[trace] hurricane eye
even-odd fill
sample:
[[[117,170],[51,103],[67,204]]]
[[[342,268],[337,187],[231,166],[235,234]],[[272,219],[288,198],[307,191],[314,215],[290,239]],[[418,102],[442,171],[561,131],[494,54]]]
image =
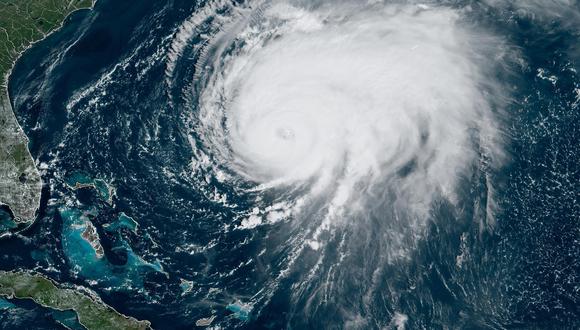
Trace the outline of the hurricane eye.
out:
[[[288,128],[278,128],[276,132],[278,137],[284,140],[294,140],[294,132],[292,129]]]
[[[197,73],[192,114],[193,130],[203,143],[193,144],[195,170],[204,169],[202,185],[211,177],[235,191],[230,198],[251,201],[252,209],[240,213],[241,228],[254,227],[286,221],[301,235],[301,247],[319,251],[338,232],[349,226],[355,228],[373,223],[382,225],[389,248],[382,251],[393,261],[410,255],[416,241],[422,237],[435,205],[456,202],[461,180],[470,176],[482,148],[478,134],[495,135],[498,127],[490,96],[481,86],[499,86],[489,69],[494,63],[489,59],[498,46],[493,35],[471,30],[461,19],[461,11],[447,6],[419,6],[411,4],[376,3],[360,5],[348,1],[305,5],[299,1],[277,1],[246,12],[218,29],[214,40],[210,39],[196,67],[210,68]],[[485,147],[491,154],[502,147],[491,143]]]

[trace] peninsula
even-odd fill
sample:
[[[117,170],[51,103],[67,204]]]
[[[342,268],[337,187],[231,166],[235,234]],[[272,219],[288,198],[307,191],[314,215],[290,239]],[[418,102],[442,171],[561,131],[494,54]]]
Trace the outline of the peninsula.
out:
[[[0,4],[0,205],[8,207],[13,217],[13,223],[9,225],[3,224],[2,229],[26,226],[34,221],[35,214],[39,204],[42,184],[40,176],[28,148],[28,139],[18,123],[12,108],[8,92],[8,79],[15,62],[23,52],[36,42],[43,39],[62,25],[66,17],[75,10],[86,8],[91,8],[93,4],[91,0],[2,0]]]
[[[34,43],[43,39],[61,26],[68,15],[77,10],[91,8],[93,4],[92,0],[1,0],[0,5],[0,207],[9,212],[12,218],[9,224],[0,223],[0,238],[7,231],[24,227],[32,223],[39,205],[42,183],[40,176],[28,147],[28,139],[19,124],[13,111],[8,92],[8,80],[12,69],[19,56]],[[93,292],[81,287],[68,288],[54,282],[41,274],[22,271],[0,271],[0,296],[12,299],[29,299],[40,305],[57,310],[74,310],[81,325],[88,329],[150,329],[150,323],[122,315],[106,304]],[[86,232],[87,237],[95,235],[96,231]]]

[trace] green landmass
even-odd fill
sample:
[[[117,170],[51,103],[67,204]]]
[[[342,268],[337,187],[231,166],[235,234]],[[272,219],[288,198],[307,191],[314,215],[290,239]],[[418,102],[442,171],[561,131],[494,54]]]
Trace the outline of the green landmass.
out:
[[[39,204],[42,184],[39,172],[35,166],[34,161],[28,149],[28,140],[14,116],[7,89],[9,75],[16,60],[30,45],[42,39],[55,30],[60,27],[65,18],[73,11],[84,8],[90,8],[93,4],[92,0],[0,0],[0,205],[7,205],[13,213],[15,223],[21,225],[27,225],[33,222],[36,210]]]
[[[6,219],[6,213],[1,209],[2,226],[0,226],[0,236],[10,230],[31,224],[34,220],[39,203],[42,184],[40,176],[28,148],[28,140],[14,115],[8,92],[8,79],[14,63],[24,51],[34,43],[43,39],[52,32],[60,27],[66,17],[75,10],[92,7],[93,0],[0,0],[0,206],[7,206],[11,212],[12,220]],[[43,306],[57,310],[76,312],[80,324],[88,329],[149,329],[151,323],[124,316],[102,302],[98,297],[87,290],[64,288],[41,275],[20,271],[0,271],[0,296],[19,299],[30,299]],[[5,301],[0,308],[10,305]]]
[[[7,82],[5,77],[12,67],[14,62],[26,48],[33,43],[44,38],[51,32],[60,26],[65,18],[73,11],[84,8],[90,8],[92,5],[92,0],[0,0],[0,75],[4,78],[3,83],[4,88]]]
[[[150,329],[150,323],[147,321],[140,321],[123,315],[103,303],[97,298],[76,290],[59,287],[52,281],[40,275],[20,271],[16,272],[12,272],[0,271],[0,295],[10,298],[27,299],[31,299],[40,305],[58,310],[73,310],[78,316],[79,323],[88,329]]]

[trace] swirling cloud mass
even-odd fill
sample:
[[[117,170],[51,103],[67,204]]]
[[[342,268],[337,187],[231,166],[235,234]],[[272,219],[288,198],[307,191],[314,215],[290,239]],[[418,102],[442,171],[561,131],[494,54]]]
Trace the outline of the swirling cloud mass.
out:
[[[250,191],[273,192],[276,207],[257,212],[271,220],[283,216],[301,217],[301,208],[316,203],[323,219],[316,235],[333,224],[366,216],[363,210],[388,204],[407,214],[409,223],[420,229],[434,199],[440,197],[454,200],[456,182],[481,156],[481,150],[495,153],[500,147],[484,136],[497,136],[497,126],[489,91],[497,92],[496,83],[485,74],[491,66],[485,54],[499,45],[496,39],[473,32],[461,24],[458,10],[422,5],[397,5],[369,4],[365,7],[347,2],[304,6],[296,2],[275,2],[225,28],[217,42],[207,51],[212,53],[201,66],[208,75],[197,77],[201,84],[198,110],[194,119],[194,130],[203,142],[201,146],[194,146],[199,159],[205,159],[221,180],[238,186],[241,182],[251,185]],[[252,223],[259,224],[254,215]]]

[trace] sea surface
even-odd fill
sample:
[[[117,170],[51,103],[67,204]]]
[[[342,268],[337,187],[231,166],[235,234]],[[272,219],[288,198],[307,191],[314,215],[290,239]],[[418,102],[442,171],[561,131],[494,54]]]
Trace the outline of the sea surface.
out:
[[[126,315],[151,321],[154,329],[191,329],[197,320],[216,315],[213,324],[222,328],[273,329],[377,328],[414,329],[556,329],[580,327],[580,81],[580,27],[578,3],[550,10],[498,1],[462,1],[426,2],[430,8],[444,7],[459,11],[461,24],[497,37],[497,49],[487,77],[501,82],[501,103],[492,89],[485,94],[498,127],[501,155],[489,154],[480,142],[457,176],[452,195],[443,194],[435,182],[418,190],[399,191],[388,187],[406,184],[426,163],[404,163],[394,174],[373,176],[371,169],[345,189],[362,195],[367,178],[374,180],[371,200],[345,205],[340,221],[328,220],[337,195],[323,192],[313,197],[309,184],[289,175],[290,183],[267,188],[254,183],[264,178],[242,166],[228,167],[229,158],[220,155],[246,151],[233,144],[213,153],[222,136],[214,137],[200,115],[204,92],[219,85],[218,72],[232,70],[229,59],[244,56],[240,24],[260,23],[265,6],[242,2],[98,0],[93,10],[81,10],[69,16],[62,29],[35,45],[19,59],[10,78],[9,91],[17,117],[30,140],[29,146],[43,179],[42,199],[36,222],[24,231],[0,240],[0,269],[32,269],[60,282],[88,287],[97,292],[107,304]],[[75,323],[73,315],[61,315],[26,301],[0,301],[0,328],[54,328],[64,322]],[[95,226],[105,256],[100,257],[82,234],[90,226]],[[265,169],[269,176],[288,170],[276,162],[275,170]],[[286,140],[303,131],[289,129],[280,133]],[[295,1],[296,5],[315,10],[318,4]],[[498,54],[507,49],[516,54],[505,61]],[[408,211],[409,205],[420,205],[421,212]],[[420,201],[404,202],[410,196],[421,196]],[[344,150],[348,156],[358,155],[353,148]],[[368,169],[354,162],[354,170]],[[441,16],[431,17],[437,25]]]

